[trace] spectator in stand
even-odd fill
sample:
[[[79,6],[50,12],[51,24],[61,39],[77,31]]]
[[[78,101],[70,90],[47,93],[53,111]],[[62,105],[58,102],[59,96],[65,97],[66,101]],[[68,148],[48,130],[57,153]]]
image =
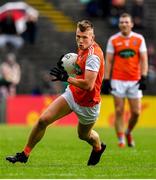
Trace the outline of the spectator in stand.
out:
[[[26,29],[25,31],[22,35],[25,41],[31,44],[34,44],[36,40],[36,37],[38,25],[37,22],[38,22],[38,18],[39,14],[37,10],[28,5],[27,4],[25,11],[26,25]]]
[[[3,84],[1,83],[0,90],[1,96],[6,96],[4,97],[11,96],[15,96],[16,94],[16,86],[18,85],[20,81],[21,75],[20,65],[16,62],[16,58],[15,54],[11,53],[9,53],[8,55],[7,53],[6,59],[0,66],[0,74],[1,80],[0,82],[6,82]]]
[[[148,54],[149,60],[149,64],[155,66],[156,69],[156,55],[155,46],[153,42],[150,42],[148,45]]]
[[[18,33],[14,18],[13,19],[12,12],[10,11],[8,11],[5,16],[2,17],[4,18],[0,18],[0,48],[4,48],[8,45],[12,47],[12,48],[19,49],[23,44],[23,40],[19,33]]]
[[[98,17],[100,12],[99,13],[100,8],[99,10],[99,5],[98,0],[90,0],[86,5],[86,13],[91,17]]]
[[[153,89],[153,85],[155,86],[156,80],[156,69],[153,65],[149,65],[148,73],[148,77],[149,83],[154,84],[151,86],[149,87]]]
[[[9,44],[10,43],[17,49],[21,47],[25,41],[31,44],[34,44],[36,39],[37,25],[38,18],[39,14],[37,10],[32,7],[24,2],[9,2],[0,7],[0,21],[4,21],[5,22],[1,24],[4,26],[3,24],[5,23],[5,29],[8,29],[7,30],[7,35],[9,30],[9,35],[10,35],[10,31],[11,31],[11,35],[13,34],[16,38],[18,34],[18,39],[16,40],[10,40],[11,39],[10,36],[8,38],[7,36],[7,42],[9,39]],[[5,31],[3,30],[4,32],[1,33],[6,34],[6,30]],[[10,22],[11,20],[11,24],[10,26]],[[11,29],[12,29],[13,29],[12,32]],[[3,39],[2,43],[4,41]],[[5,46],[4,42],[2,45],[4,44]]]
[[[144,17],[145,15],[144,0],[133,0],[133,2],[131,12],[132,16],[134,20],[134,28],[138,29],[142,28],[141,29],[145,27]]]
[[[126,0],[112,0],[111,4],[110,13],[110,17],[109,22],[112,28],[113,27],[118,27],[118,24],[120,15],[126,11]]]
[[[37,31],[37,18],[35,16],[27,14],[29,15],[27,15],[26,30],[23,34],[24,35],[22,35],[25,41],[31,44],[35,44]]]
[[[149,65],[148,75],[148,79],[150,83],[155,83],[156,79],[156,55],[155,46],[153,42],[150,42],[148,45],[148,51]]]
[[[110,12],[110,10],[111,0],[103,0],[105,1],[101,0],[80,0],[81,5],[82,4],[86,14],[90,16],[91,17],[104,17],[104,18],[109,16]]]
[[[102,12],[101,13],[103,18],[107,18],[110,14],[111,2],[111,0],[98,0],[99,2],[99,6]]]

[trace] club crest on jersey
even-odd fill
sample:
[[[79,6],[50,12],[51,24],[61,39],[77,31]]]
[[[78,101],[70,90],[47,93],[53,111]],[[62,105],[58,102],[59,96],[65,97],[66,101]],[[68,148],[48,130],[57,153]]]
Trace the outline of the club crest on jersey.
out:
[[[134,40],[133,43],[134,46],[138,45],[137,44],[137,40]]]

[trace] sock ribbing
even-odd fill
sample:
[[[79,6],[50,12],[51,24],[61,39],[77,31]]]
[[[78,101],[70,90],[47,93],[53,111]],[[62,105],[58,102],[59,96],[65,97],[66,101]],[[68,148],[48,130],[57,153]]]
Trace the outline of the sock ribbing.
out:
[[[28,156],[29,156],[30,153],[32,149],[30,147],[26,146],[23,151],[24,151],[25,155]]]

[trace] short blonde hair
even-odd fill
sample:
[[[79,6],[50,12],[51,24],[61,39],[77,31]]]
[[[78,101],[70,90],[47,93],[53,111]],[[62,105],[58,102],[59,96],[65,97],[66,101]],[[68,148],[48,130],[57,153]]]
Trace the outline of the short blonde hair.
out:
[[[77,28],[79,28],[81,32],[84,32],[88,30],[94,30],[93,24],[88,20],[81,20],[83,21],[79,21],[77,24]]]

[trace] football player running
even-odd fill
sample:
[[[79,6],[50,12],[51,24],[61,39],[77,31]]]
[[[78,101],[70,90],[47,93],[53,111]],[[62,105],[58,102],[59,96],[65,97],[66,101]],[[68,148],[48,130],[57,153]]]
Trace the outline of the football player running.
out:
[[[41,115],[37,122],[34,126],[31,132],[25,147],[22,152],[18,153],[14,156],[9,156],[5,159],[12,163],[20,162],[22,163],[26,163],[29,157],[31,152],[35,146],[43,137],[48,126],[57,120],[70,113],[75,112],[78,117],[78,135],[80,139],[85,141],[91,145],[92,149],[87,165],[95,165],[99,162],[100,158],[106,147],[105,143],[102,143],[97,132],[93,128],[100,111],[100,93],[102,82],[104,75],[104,58],[103,53],[101,49],[98,44],[94,40],[95,37],[94,32],[94,28],[91,22],[87,20],[83,20],[77,23],[76,36],[76,40],[78,48],[78,57],[76,63],[76,77],[70,77],[63,67],[62,67],[60,62],[58,63],[58,67],[51,69],[52,81],[64,81],[69,83],[69,85],[64,93],[57,98],[52,102],[49,106]]]

